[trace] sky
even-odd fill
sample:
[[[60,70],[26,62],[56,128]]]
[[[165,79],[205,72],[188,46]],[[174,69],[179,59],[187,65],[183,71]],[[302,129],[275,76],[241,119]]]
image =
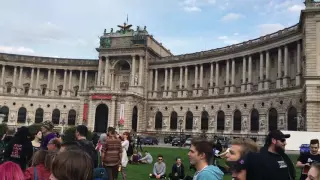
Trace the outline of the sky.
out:
[[[95,48],[99,46],[99,37],[106,28],[108,32],[111,28],[118,29],[117,25],[123,24],[126,20],[128,15],[129,24],[133,24],[133,30],[138,26],[147,26],[148,33],[152,35],[175,55],[190,53],[222,47],[259,37],[299,23],[300,11],[305,8],[302,0],[90,0],[0,0],[0,52],[39,56],[46,56],[64,58],[97,59],[98,54]]]

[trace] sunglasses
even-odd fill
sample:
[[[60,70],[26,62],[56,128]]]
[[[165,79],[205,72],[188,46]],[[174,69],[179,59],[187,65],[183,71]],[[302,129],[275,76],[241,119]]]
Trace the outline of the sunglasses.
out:
[[[159,160],[164,160],[160,158],[157,160],[161,161]]]
[[[278,140],[283,143],[286,142],[286,139],[280,139],[282,140]]]

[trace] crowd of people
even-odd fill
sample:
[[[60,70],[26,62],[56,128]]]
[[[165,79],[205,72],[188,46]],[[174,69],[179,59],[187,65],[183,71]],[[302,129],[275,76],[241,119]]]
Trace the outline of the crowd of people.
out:
[[[5,150],[3,154],[3,158],[0,162],[0,180],[93,180],[97,179],[106,180],[117,180],[120,173],[123,180],[129,179],[126,172],[127,164],[152,164],[154,159],[148,151],[144,151],[144,156],[141,155],[142,147],[138,152],[138,145],[135,149],[129,131],[119,135],[113,127],[108,128],[107,133],[101,134],[98,139],[96,144],[86,138],[88,134],[88,128],[83,125],[77,125],[75,133],[75,141],[64,142],[58,133],[53,132],[54,125],[49,121],[43,122],[40,130],[31,134],[28,127],[20,127],[16,133],[14,129],[9,129],[6,134],[2,137],[2,141],[5,146]],[[188,155],[191,167],[195,169],[195,174],[192,176],[187,176],[185,172],[185,168],[180,157],[176,157],[176,161],[171,168],[171,172],[166,172],[167,167],[162,154],[157,155],[157,160],[154,164],[150,174],[145,178],[181,180],[206,180],[210,179],[217,180],[222,180],[224,175],[231,172],[233,180],[294,180],[297,178],[303,180],[320,180],[320,168],[319,139],[312,139],[310,142],[310,151],[307,153],[300,154],[295,165],[285,152],[286,140],[291,135],[285,134],[278,130],[270,132],[266,139],[265,145],[261,148],[252,140],[248,138],[239,138],[232,140],[231,145],[226,151],[221,150],[219,143],[215,145],[207,140],[202,138],[194,138],[191,142],[191,146],[189,150]],[[222,167],[217,164],[217,159],[225,159],[227,166]],[[296,177],[296,167],[301,169],[300,177]]]

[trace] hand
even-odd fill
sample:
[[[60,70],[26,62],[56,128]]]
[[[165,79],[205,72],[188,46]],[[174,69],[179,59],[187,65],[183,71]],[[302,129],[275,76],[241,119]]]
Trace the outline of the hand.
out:
[[[156,178],[159,179],[160,179],[160,175],[156,175]]]
[[[310,163],[306,163],[305,166],[310,166]]]

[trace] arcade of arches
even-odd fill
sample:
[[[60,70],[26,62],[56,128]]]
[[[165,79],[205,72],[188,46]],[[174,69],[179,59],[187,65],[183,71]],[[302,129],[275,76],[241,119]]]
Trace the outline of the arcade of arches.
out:
[[[29,123],[28,120],[30,115],[25,107],[20,107],[18,111],[17,122],[21,124],[25,123]],[[52,115],[51,117],[53,124],[57,124],[55,125],[62,123],[61,121],[64,121],[64,119],[61,119],[61,113],[59,109],[55,109],[52,111]],[[34,114],[35,118],[34,117],[35,121],[34,123],[42,123],[44,120],[44,110],[41,108],[37,108]],[[68,118],[67,125],[76,125],[76,121],[77,115],[76,111],[73,109],[72,109],[68,111]],[[9,112],[9,108],[7,106],[3,106],[0,108],[0,112],[5,115],[3,122],[8,122],[9,118],[8,116]]]
[[[270,108],[266,116],[267,122],[260,122],[260,118],[259,111],[254,108],[248,113],[249,120],[243,117],[244,114],[239,110],[237,109],[233,112],[232,116],[233,121],[231,122],[233,131],[238,132],[244,130],[248,130],[252,132],[258,132],[261,127],[259,126],[265,126],[267,130],[272,130],[277,129],[284,126],[284,119],[279,119],[278,111],[274,108]],[[219,110],[216,114],[212,114],[211,117],[214,116],[216,120],[215,124],[210,124],[210,114],[206,111],[201,111],[200,130],[209,130],[210,127],[216,127],[216,131],[222,131],[226,130],[226,124],[225,115],[225,111]],[[291,106],[287,111],[287,128],[283,128],[292,131],[298,131],[298,113],[295,107]],[[184,118],[184,124],[182,124],[181,128],[186,130],[190,130],[197,129],[198,125],[198,122],[191,111],[187,111]],[[170,126],[169,127],[170,130],[177,130],[180,126],[178,118],[178,115],[176,111],[172,111],[170,114],[169,121]],[[154,129],[159,130],[165,128],[166,124],[163,119],[163,115],[161,111],[157,111],[155,115],[155,124]],[[260,123],[266,123],[264,124]]]

